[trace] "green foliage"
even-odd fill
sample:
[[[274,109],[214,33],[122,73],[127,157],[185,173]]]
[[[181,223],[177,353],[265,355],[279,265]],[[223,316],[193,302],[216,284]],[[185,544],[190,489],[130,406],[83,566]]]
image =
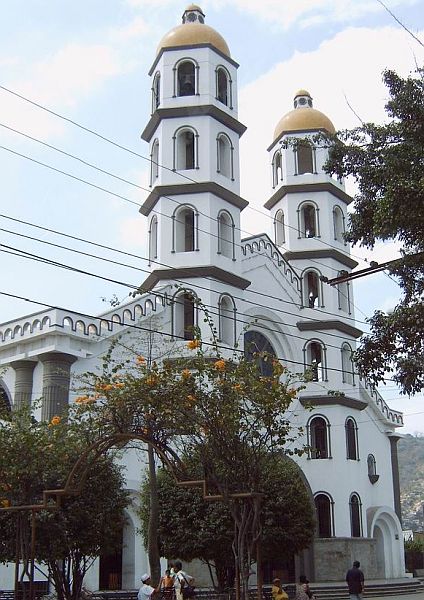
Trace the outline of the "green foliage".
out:
[[[423,389],[424,383],[424,209],[424,91],[423,70],[419,69],[414,77],[402,78],[392,71],[385,71],[383,77],[390,96],[385,109],[390,120],[384,126],[368,122],[353,130],[340,132],[332,140],[332,148],[326,170],[340,177],[353,176],[359,185],[347,235],[349,241],[373,248],[377,240],[400,242],[402,258],[388,270],[397,278],[402,290],[402,299],[390,315],[378,310],[370,320],[371,333],[361,338],[361,346],[355,357],[359,371],[375,384],[382,382],[385,374],[389,372],[405,394],[413,394]]]
[[[205,502],[201,490],[194,488],[188,489],[177,485],[168,472],[161,469],[158,479],[159,509],[159,534],[161,554],[170,557],[179,557],[188,562],[196,558],[214,565],[220,590],[232,584],[232,580],[228,576],[228,572],[232,570],[234,559],[232,547],[234,536],[234,525],[230,509],[227,504],[217,501]],[[264,494],[261,504],[262,554],[264,560],[280,559],[296,553],[309,546],[312,540],[315,525],[312,506],[307,491],[296,466],[288,459],[281,458],[277,460],[270,458],[258,485],[258,490]],[[142,501],[140,511],[144,539],[147,541],[147,537],[149,489],[147,480],[142,487]],[[192,471],[201,474],[201,465],[190,459]]]
[[[83,577],[93,558],[102,553],[106,554],[116,549],[121,542],[120,534],[124,517],[124,509],[128,503],[127,492],[123,490],[123,478],[119,469],[113,462],[112,457],[104,456],[89,469],[85,484],[80,495],[64,497],[59,511],[41,511],[36,513],[36,559],[46,563],[59,597],[78,597]],[[62,488],[70,470],[85,448],[94,440],[97,433],[89,422],[71,416],[67,421],[54,417],[50,423],[36,421],[28,409],[18,412],[9,413],[8,420],[0,421],[0,502],[3,507],[28,505],[41,503],[43,490]],[[0,516],[0,561],[13,561],[16,555],[15,536],[17,512],[2,512]],[[23,521],[23,544],[20,554],[28,559],[27,551],[30,534],[30,512],[21,513]]]

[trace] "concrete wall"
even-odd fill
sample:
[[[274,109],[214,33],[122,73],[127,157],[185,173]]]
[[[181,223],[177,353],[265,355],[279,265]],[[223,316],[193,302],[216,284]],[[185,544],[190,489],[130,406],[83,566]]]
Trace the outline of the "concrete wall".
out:
[[[324,539],[316,539],[314,543],[315,571],[315,581],[339,581],[344,580],[346,572],[352,565],[354,560],[359,560],[363,568],[365,580],[382,578],[385,575],[378,571],[376,556],[376,539],[362,538],[326,538]]]

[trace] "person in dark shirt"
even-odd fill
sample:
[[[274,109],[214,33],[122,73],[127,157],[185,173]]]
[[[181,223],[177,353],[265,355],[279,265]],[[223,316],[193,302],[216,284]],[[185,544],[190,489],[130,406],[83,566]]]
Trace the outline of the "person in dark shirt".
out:
[[[347,571],[346,576],[346,581],[348,585],[349,590],[350,600],[362,600],[362,594],[364,590],[364,573],[359,569],[360,565],[359,561],[353,561],[353,567]]]

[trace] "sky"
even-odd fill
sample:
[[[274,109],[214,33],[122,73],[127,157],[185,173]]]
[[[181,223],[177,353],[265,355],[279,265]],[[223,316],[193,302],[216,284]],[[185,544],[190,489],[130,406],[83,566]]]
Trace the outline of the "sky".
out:
[[[129,285],[138,285],[146,278],[147,222],[137,211],[148,194],[148,145],[139,138],[149,118],[151,81],[147,74],[154,60],[158,42],[167,31],[179,24],[187,2],[172,0],[16,0],[2,3],[0,30],[0,262],[1,282],[0,291],[68,309],[95,314],[107,309],[112,296],[124,301],[130,288],[16,256],[17,249],[62,262]],[[382,71],[388,67],[405,76],[424,63],[424,50],[377,0],[203,0],[200,4],[206,16],[206,23],[221,33],[229,45],[232,58],[238,62],[239,118],[248,128],[241,140],[241,195],[251,204],[242,214],[242,237],[272,230],[272,222],[263,206],[271,194],[267,148],[272,141],[275,125],[292,107],[294,92],[305,87],[314,98],[314,107],[328,115],[338,129],[355,127],[362,121],[384,122],[387,91],[382,82]],[[358,326],[365,329],[364,321],[375,309],[390,310],[399,298],[398,285],[385,274],[358,279],[353,288]],[[408,400],[389,382],[381,391],[392,408],[405,412],[404,433],[424,433],[424,396]],[[424,41],[424,13],[422,0],[385,0],[386,7],[414,34]],[[0,323],[40,310],[36,304],[0,295]],[[373,251],[357,247],[351,250],[361,269],[371,260],[384,261],[396,256],[396,243],[378,245]],[[118,249],[141,257],[125,256],[27,225],[23,221]],[[49,246],[47,242],[102,256],[103,261]],[[71,120],[132,151],[128,152],[76,126]],[[81,159],[121,178],[117,179],[81,163]],[[39,143],[36,139],[77,157],[79,161]],[[68,121],[41,109],[40,105],[64,116]],[[347,182],[347,192],[355,194],[354,182]],[[111,264],[111,259],[126,265]]]

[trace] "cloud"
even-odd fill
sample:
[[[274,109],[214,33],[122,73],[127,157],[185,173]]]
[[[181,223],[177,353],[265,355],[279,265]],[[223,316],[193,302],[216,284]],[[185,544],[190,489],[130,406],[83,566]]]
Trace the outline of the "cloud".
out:
[[[149,27],[145,20],[140,16],[136,16],[130,23],[123,27],[111,30],[110,35],[110,39],[120,42],[124,42],[131,39],[136,37],[139,38],[143,36],[149,32]]]

